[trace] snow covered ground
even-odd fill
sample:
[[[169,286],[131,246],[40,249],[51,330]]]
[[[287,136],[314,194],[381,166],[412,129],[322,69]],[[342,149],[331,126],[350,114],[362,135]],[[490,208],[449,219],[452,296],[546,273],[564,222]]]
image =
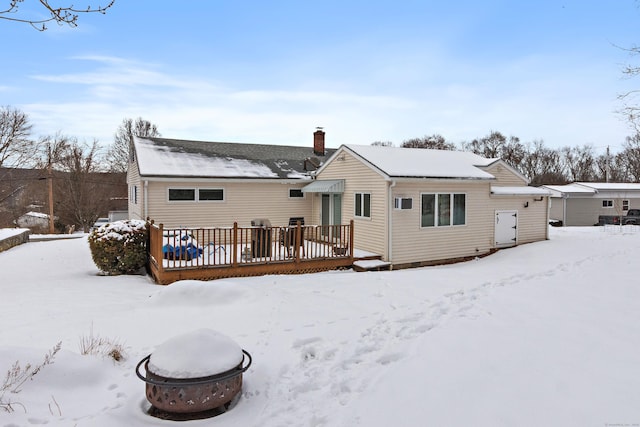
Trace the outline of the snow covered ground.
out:
[[[51,348],[61,341],[63,349],[18,394],[5,392],[3,399],[18,402],[13,413],[0,412],[0,427],[41,425],[114,427],[177,425],[148,416],[143,384],[134,373],[135,364],[169,338],[203,328],[214,329],[232,338],[253,356],[253,364],[245,374],[243,392],[235,408],[213,420],[188,421],[180,425],[197,426],[575,426],[640,425],[640,230],[633,228],[551,228],[550,240],[505,250],[485,258],[461,264],[387,272],[360,273],[345,271],[293,276],[271,276],[202,282],[179,282],[162,288],[143,276],[101,277],[91,260],[86,238],[29,243],[0,254],[0,378],[16,361],[38,365]],[[127,358],[121,363],[107,357],[80,355],[79,342],[90,335],[123,344]]]

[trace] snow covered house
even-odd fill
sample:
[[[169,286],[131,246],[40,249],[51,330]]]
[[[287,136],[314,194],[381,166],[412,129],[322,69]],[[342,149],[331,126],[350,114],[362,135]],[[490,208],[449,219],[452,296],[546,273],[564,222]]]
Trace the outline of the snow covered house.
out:
[[[396,267],[426,265],[447,260],[463,259],[488,253],[494,249],[548,239],[548,191],[528,186],[527,179],[500,159],[487,159],[468,152],[371,146],[342,145],[315,174],[315,181],[301,190],[311,198],[313,223],[324,224],[354,220],[355,248],[383,255],[382,259],[392,263]]]
[[[608,183],[577,182],[566,185],[547,185],[541,187],[551,192],[550,219],[560,221],[564,226],[590,226],[598,224],[598,215],[625,215],[628,210],[640,208],[640,183]]]
[[[274,225],[288,224],[290,218],[311,218],[311,207],[308,197],[300,190],[313,179],[311,175],[336,149],[325,149],[324,132],[319,130],[314,133],[313,145],[307,147],[194,141],[159,138],[135,138],[130,155],[127,179],[129,190],[128,212],[131,219],[151,219],[168,227],[227,227],[236,222],[241,226],[249,226],[254,219],[267,219]]]
[[[135,138],[128,175],[130,218],[150,218],[167,227],[226,227],[236,222],[242,227],[250,226],[253,219],[266,218],[275,226],[286,225],[291,218],[303,218],[306,224],[331,225],[354,223],[354,248],[380,255],[383,260],[398,267],[423,265],[487,254],[494,249],[547,239],[549,191],[528,186],[527,179],[500,159],[488,159],[466,152],[370,146],[342,145],[337,150],[324,148],[324,131],[314,132],[314,147],[300,147],[174,140],[161,138]]]

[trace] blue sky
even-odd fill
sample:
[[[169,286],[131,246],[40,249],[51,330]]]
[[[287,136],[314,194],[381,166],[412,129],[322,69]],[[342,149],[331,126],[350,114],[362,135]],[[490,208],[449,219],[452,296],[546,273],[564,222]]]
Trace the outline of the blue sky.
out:
[[[455,144],[488,135],[493,130],[519,137],[523,143],[542,139],[550,148],[591,144],[600,152],[608,145],[615,151],[632,131],[616,112],[621,106],[616,95],[640,86],[640,79],[623,79],[622,66],[634,60],[621,48],[640,43],[640,4],[634,0],[598,1],[427,1],[238,1],[196,0],[185,2],[162,2],[147,0],[117,0],[106,15],[80,15],[78,28],[72,29],[51,24],[47,32],[38,32],[27,25],[0,20],[0,37],[4,40],[1,70],[0,105],[12,105],[28,114],[34,126],[34,136],[63,134],[108,145],[123,119],[141,117],[157,125],[163,137],[205,140],[296,145],[311,144],[316,125],[325,128],[328,147],[392,140],[397,146],[405,139],[438,133]],[[22,11],[35,7],[35,0],[25,0]]]

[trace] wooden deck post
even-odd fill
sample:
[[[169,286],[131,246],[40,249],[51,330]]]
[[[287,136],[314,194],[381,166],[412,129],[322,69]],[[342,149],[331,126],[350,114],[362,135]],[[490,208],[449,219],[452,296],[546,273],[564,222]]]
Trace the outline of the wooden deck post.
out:
[[[232,243],[231,247],[232,249],[232,264],[235,268],[237,265],[237,254],[238,248],[237,250],[238,240],[238,223],[234,222],[233,230]]]
[[[301,232],[301,222],[299,219],[296,223],[296,228],[294,240],[295,262],[298,263],[300,262],[300,247],[302,242],[301,237],[302,239]]]
[[[352,218],[349,225],[350,226],[349,235],[349,251],[350,257],[353,261],[354,255],[354,221]]]
[[[156,241],[153,249],[153,253],[155,258],[158,265],[158,270],[161,274],[164,270],[163,255],[162,251],[163,241],[163,224],[161,223],[158,227],[156,234]]]

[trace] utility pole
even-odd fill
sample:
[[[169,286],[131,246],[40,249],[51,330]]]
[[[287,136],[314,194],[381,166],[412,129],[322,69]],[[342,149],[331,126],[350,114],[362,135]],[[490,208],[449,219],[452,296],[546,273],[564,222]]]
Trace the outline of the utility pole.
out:
[[[52,163],[51,145],[49,142],[48,147],[48,178],[47,176],[48,184],[48,192],[49,214],[49,234],[55,234],[54,219],[53,194],[53,186]]]

